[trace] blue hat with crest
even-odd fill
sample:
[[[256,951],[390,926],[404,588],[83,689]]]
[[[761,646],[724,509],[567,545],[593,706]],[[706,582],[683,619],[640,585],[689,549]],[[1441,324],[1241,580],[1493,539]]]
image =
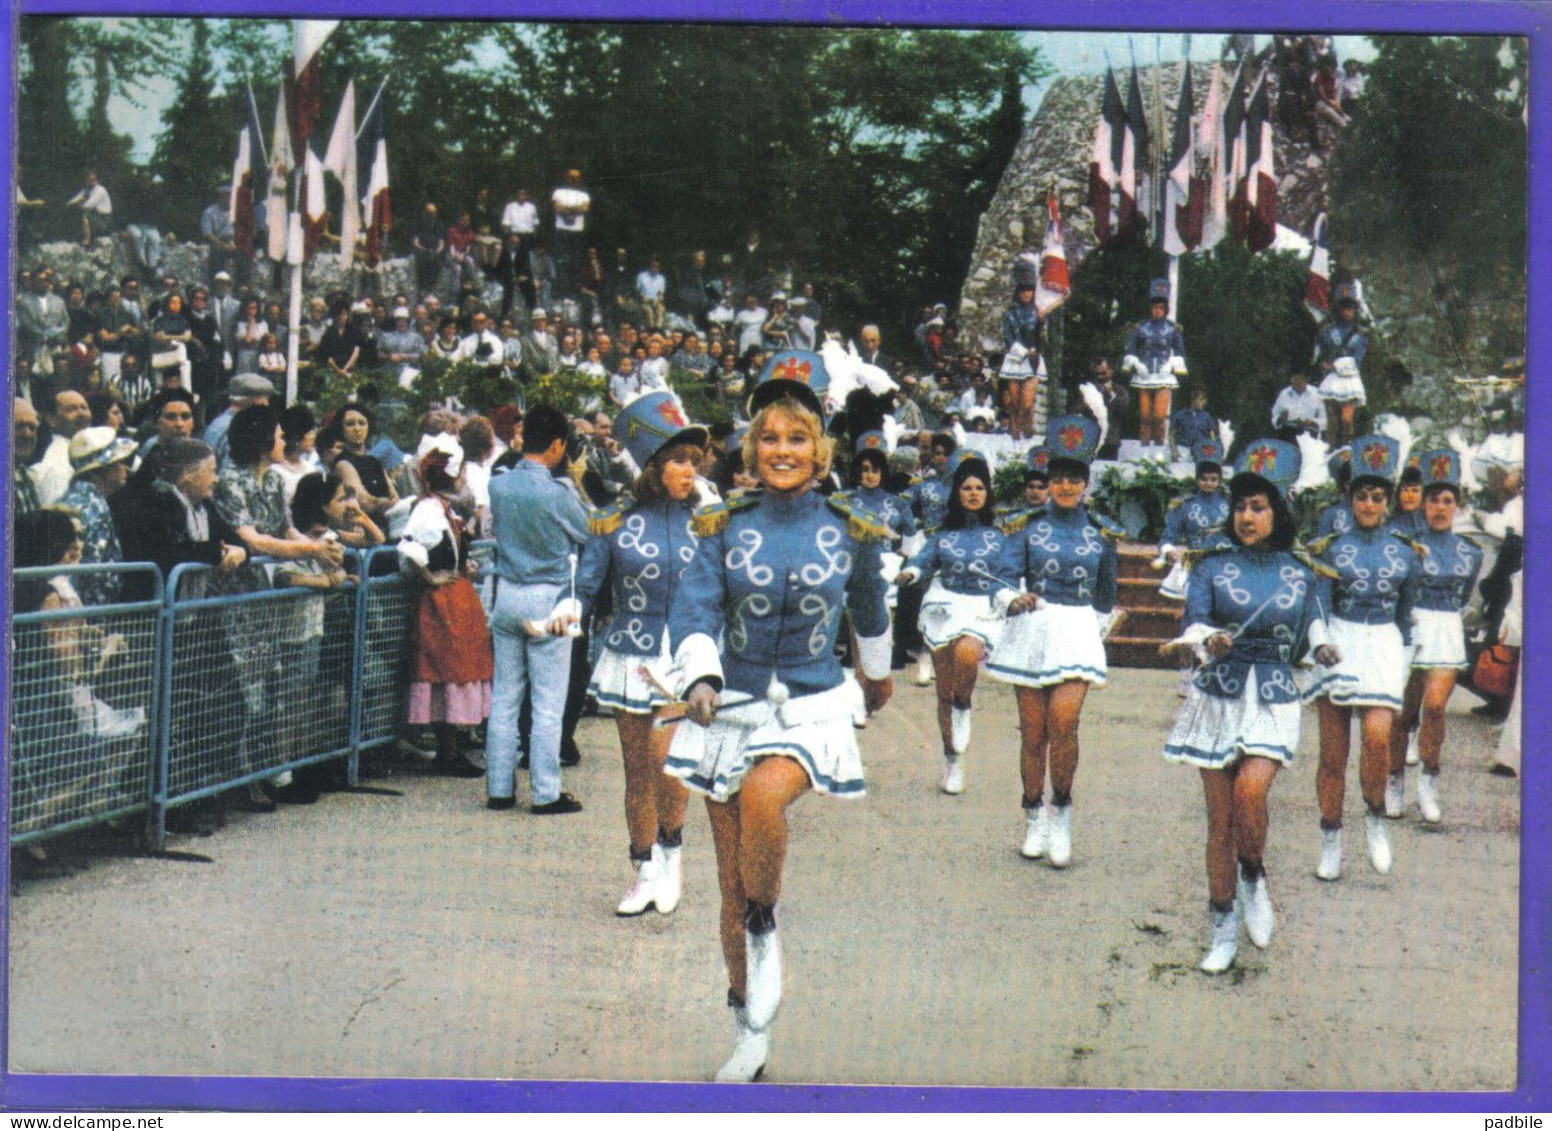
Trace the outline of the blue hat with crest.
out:
[[[785,396],[791,396],[803,403],[823,419],[825,415],[824,397],[829,385],[829,376],[822,358],[813,351],[787,349],[777,351],[767,361],[760,375],[759,381],[749,398],[748,409],[751,418],[762,408]]]
[[[1026,473],[1048,478],[1050,461],[1052,455],[1051,450],[1046,444],[1039,444],[1029,448],[1025,458]]]
[[[1149,288],[1149,302],[1168,302],[1170,295],[1170,285],[1167,278],[1157,278],[1151,281]]]
[[[1078,463],[1086,467],[1092,460],[1099,445],[1100,431],[1098,424],[1088,417],[1077,415],[1053,417],[1047,424],[1047,445],[1050,450],[1049,465],[1054,465],[1060,462]]]
[[[662,449],[674,443],[688,443],[703,448],[710,438],[707,429],[689,422],[675,394],[664,391],[653,391],[637,397],[624,408],[614,422],[615,435],[627,449],[638,468],[644,469],[651,458]]]
[[[859,454],[865,451],[874,450],[887,455],[888,447],[887,440],[883,432],[876,430],[871,430],[858,435],[854,444],[854,451]]]
[[[1218,440],[1209,438],[1198,441],[1192,448],[1192,456],[1198,473],[1210,469],[1216,469],[1221,470],[1225,454],[1223,446]]]
[[[1350,282],[1345,282],[1335,287],[1333,297],[1333,305],[1340,305],[1344,304],[1357,305],[1357,294],[1356,287]]]
[[[1409,459],[1409,464],[1415,461],[1421,472],[1422,483],[1425,489],[1434,486],[1451,486],[1458,490],[1462,487],[1461,476],[1461,461],[1458,453],[1450,449],[1438,449],[1413,454]]]
[[[1351,475],[1350,486],[1362,480],[1378,480],[1393,487],[1400,471],[1399,465],[1400,445],[1395,439],[1379,434],[1372,434],[1355,439],[1351,446]]]
[[[1241,454],[1236,469],[1236,476],[1253,476],[1263,480],[1285,495],[1299,477],[1302,466],[1301,452],[1296,445],[1280,440],[1268,439],[1251,442]]]

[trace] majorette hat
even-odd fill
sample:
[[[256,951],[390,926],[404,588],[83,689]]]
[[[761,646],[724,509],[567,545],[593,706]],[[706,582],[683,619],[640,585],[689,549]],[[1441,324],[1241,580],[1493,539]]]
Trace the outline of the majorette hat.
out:
[[[1015,289],[1037,286],[1037,265],[1028,258],[1021,256],[1013,263],[1013,284]]]
[[[1302,466],[1301,452],[1296,445],[1275,438],[1251,442],[1241,454],[1236,468],[1235,481],[1247,477],[1262,480],[1284,496],[1298,479]]]
[[[1398,475],[1400,446],[1396,440],[1380,434],[1372,434],[1355,439],[1351,446],[1351,487],[1364,480],[1379,481],[1388,486],[1394,486]]]
[[[637,397],[620,412],[614,424],[615,434],[625,446],[638,468],[644,469],[651,458],[658,452],[671,444],[688,443],[702,448],[708,443],[709,435],[706,428],[691,423],[686,417],[676,395],[666,391],[653,391]]]
[[[1448,486],[1456,489],[1457,494],[1461,487],[1461,461],[1458,453],[1450,449],[1440,449],[1413,454],[1409,459],[1409,463],[1415,460],[1421,471],[1422,483],[1425,489],[1434,486]]]
[[[1030,448],[1026,454],[1025,460],[1026,472],[1026,480],[1031,476],[1049,479],[1049,466],[1052,455],[1051,449],[1047,445],[1039,444]]]
[[[1339,484],[1343,483],[1344,477],[1349,476],[1351,471],[1351,446],[1344,446],[1329,454],[1327,465],[1328,473],[1332,481]]]
[[[1350,281],[1339,285],[1334,289],[1333,306],[1348,305],[1357,306],[1357,293],[1356,288]]]
[[[748,411],[751,418],[762,408],[784,396],[793,396],[823,419],[825,415],[823,399],[829,385],[829,376],[822,358],[812,351],[787,349],[778,351],[769,358],[762,371],[759,380],[748,401]]]
[[[1170,286],[1167,278],[1158,278],[1151,281],[1149,288],[1149,297],[1150,305],[1155,302],[1168,302],[1170,295]]]
[[[1205,470],[1216,470],[1221,472],[1225,454],[1222,444],[1218,440],[1209,438],[1198,441],[1193,447],[1192,453],[1196,471],[1199,475]]]
[[[1047,444],[1051,452],[1048,466],[1053,471],[1060,463],[1079,464],[1086,471],[1098,447],[1100,432],[1098,424],[1088,417],[1075,415],[1054,417],[1047,423]]]
[[[872,430],[861,434],[857,437],[854,446],[855,452],[860,453],[869,450],[875,450],[887,454],[888,448],[887,439],[882,431]]]

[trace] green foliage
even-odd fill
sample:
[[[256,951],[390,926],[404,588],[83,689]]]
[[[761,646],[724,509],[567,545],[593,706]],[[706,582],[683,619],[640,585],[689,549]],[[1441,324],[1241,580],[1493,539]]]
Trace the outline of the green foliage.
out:
[[[1125,526],[1130,537],[1147,542],[1156,542],[1162,533],[1169,503],[1195,489],[1194,478],[1189,475],[1176,477],[1167,464],[1156,460],[1144,460],[1132,464],[1112,466],[1103,470],[1092,489],[1092,505],[1099,512],[1110,516]]]
[[[1002,504],[1018,504],[1023,500],[1025,467],[1021,461],[1008,461],[999,466],[994,473],[993,493],[995,501]]]
[[[592,408],[601,406],[605,401],[606,383],[569,368],[547,377],[541,378],[537,385],[526,388],[525,402],[529,408],[539,404],[547,404],[570,416],[578,415]]]
[[[732,416],[728,408],[717,398],[714,384],[703,374],[673,366],[669,374],[669,385],[679,398],[686,415],[691,421],[708,426],[731,422]]]

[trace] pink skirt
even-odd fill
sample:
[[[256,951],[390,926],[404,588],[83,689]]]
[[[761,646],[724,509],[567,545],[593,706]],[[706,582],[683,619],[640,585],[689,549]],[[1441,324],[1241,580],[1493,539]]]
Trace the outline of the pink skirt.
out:
[[[406,722],[412,725],[422,725],[436,723],[471,726],[485,721],[490,713],[491,697],[491,685],[488,680],[454,684],[416,681],[408,685],[405,698]]]

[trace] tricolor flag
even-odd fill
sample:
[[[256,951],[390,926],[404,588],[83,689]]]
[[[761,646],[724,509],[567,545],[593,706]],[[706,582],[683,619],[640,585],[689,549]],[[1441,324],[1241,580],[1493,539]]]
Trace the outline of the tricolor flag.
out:
[[[1122,233],[1129,232],[1136,222],[1139,200],[1138,173],[1145,162],[1148,149],[1149,137],[1137,68],[1133,63],[1125,112],[1125,128],[1123,150],[1120,168],[1120,189],[1119,226]]]
[[[269,170],[266,203],[269,258],[275,262],[285,262],[288,236],[288,180],[295,163],[291,146],[284,84],[277,95],[269,159]]]
[[[1119,230],[1112,196],[1119,183],[1125,132],[1125,110],[1112,70],[1107,68],[1104,83],[1101,109],[1095,132],[1089,172],[1089,202],[1094,221],[1096,243],[1106,244]]]
[[[1234,238],[1243,242],[1246,237],[1246,216],[1247,202],[1244,196],[1246,163],[1245,104],[1246,90],[1243,63],[1236,72],[1223,113],[1225,154],[1227,159],[1223,167],[1229,229]]]
[[[302,184],[300,195],[302,203],[299,224],[299,237],[289,249],[292,264],[300,264],[312,256],[326,229],[327,213],[324,184],[325,169],[310,145],[305,148]]]
[[[232,172],[229,205],[229,214],[233,227],[233,241],[239,250],[251,257],[255,251],[257,230],[259,226],[255,212],[255,186],[258,179],[258,170],[266,165],[266,161],[256,106],[249,88],[244,124],[239,136],[237,151]]]
[[[367,169],[367,183],[362,200],[366,221],[366,264],[373,268],[380,262],[383,245],[392,226],[391,203],[381,87],[367,114],[358,137],[358,168]]]
[[[1061,222],[1057,197],[1053,191],[1047,194],[1048,224],[1041,256],[1040,270],[1035,299],[1037,312],[1043,319],[1065,302],[1070,292],[1069,272],[1064,248]]]
[[[1215,247],[1222,239],[1227,229],[1227,196],[1224,185],[1224,172],[1227,162],[1220,113],[1221,63],[1215,63],[1197,140],[1197,160],[1206,167],[1202,170],[1208,189],[1204,203],[1202,234],[1198,246],[1205,249]]]
[[[1265,71],[1250,96],[1245,125],[1246,147],[1245,185],[1246,213],[1246,241],[1249,251],[1256,252],[1270,247],[1276,238],[1277,216],[1277,183],[1275,174],[1269,88]]]
[[[284,83],[292,153],[299,153],[319,124],[321,112],[321,97],[319,52],[323,43],[341,21],[335,20],[293,20],[293,54]]]
[[[1205,179],[1196,175],[1195,151],[1191,124],[1194,108],[1190,66],[1188,61],[1182,63],[1182,80],[1175,114],[1168,172],[1164,188],[1164,215],[1163,248],[1170,256],[1179,256],[1198,246],[1202,238],[1207,185]]]
[[[1306,305],[1318,323],[1328,316],[1330,293],[1328,235],[1328,216],[1323,212],[1316,219],[1312,235],[1312,250],[1304,297]]]
[[[354,84],[352,80],[347,83],[323,162],[323,167],[340,181],[343,188],[340,241],[340,268],[348,272],[353,261],[361,226],[358,190]]]

